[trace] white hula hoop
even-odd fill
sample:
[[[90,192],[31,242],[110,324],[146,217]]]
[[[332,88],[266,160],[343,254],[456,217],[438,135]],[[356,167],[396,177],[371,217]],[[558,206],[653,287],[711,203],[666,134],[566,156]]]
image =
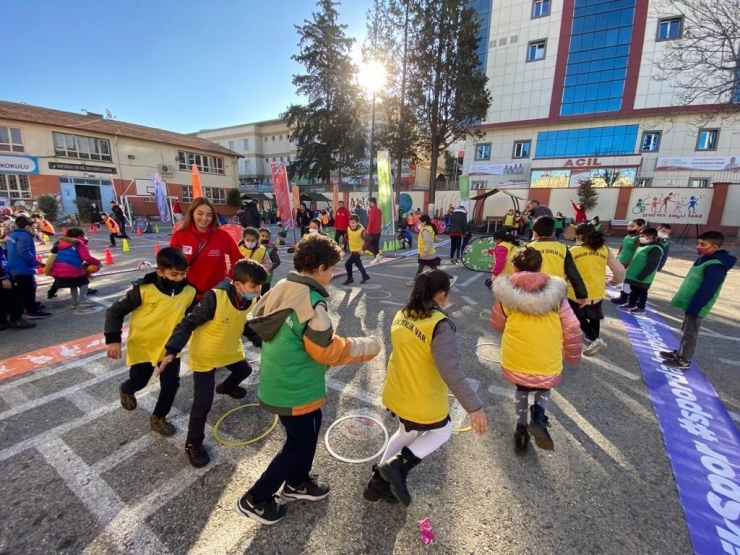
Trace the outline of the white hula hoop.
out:
[[[491,358],[488,358],[478,353],[478,349],[481,347],[487,346],[491,346],[500,347],[500,346],[494,343],[480,343],[478,344],[477,344],[474,350],[476,356],[481,359],[487,361],[496,363],[500,362],[500,360]]]
[[[387,291],[377,291],[372,294],[372,295],[367,292],[363,295],[367,298],[370,299],[382,299],[389,298],[391,297],[391,293]]]
[[[389,437],[387,429],[381,421],[375,417],[356,414],[344,416],[338,419],[330,425],[325,434],[324,442],[328,452],[335,458],[343,462],[353,464],[357,464],[369,462],[382,455],[389,442]],[[372,421],[379,425],[383,432],[384,436],[384,441],[380,450],[374,454],[366,458],[360,459],[350,459],[337,454],[330,446],[328,438],[330,433],[335,426],[341,422],[352,418],[364,418]]]

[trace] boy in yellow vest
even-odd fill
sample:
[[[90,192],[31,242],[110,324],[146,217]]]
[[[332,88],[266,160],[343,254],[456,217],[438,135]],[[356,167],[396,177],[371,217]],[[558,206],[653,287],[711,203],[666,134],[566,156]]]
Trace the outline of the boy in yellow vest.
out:
[[[243,239],[238,245],[241,254],[247,259],[253,260],[261,264],[269,272],[273,267],[273,263],[269,254],[267,246],[261,244],[261,235],[259,229],[252,227],[248,227],[243,229]]]
[[[199,468],[209,464],[210,458],[203,444],[207,417],[213,402],[216,369],[226,367],[231,373],[223,382],[215,387],[216,393],[238,399],[246,397],[246,390],[238,385],[251,374],[252,368],[246,360],[241,338],[243,334],[249,337],[251,332],[246,325],[246,319],[260,293],[262,285],[267,280],[267,271],[260,263],[247,259],[241,259],[233,267],[233,281],[226,278],[213,289],[207,291],[190,314],[180,321],[166,344],[166,354],[158,370],[162,371],[187,344],[191,339],[189,351],[190,355],[189,366],[193,372],[194,394],[185,449],[192,466]]]
[[[196,290],[186,282],[187,259],[180,249],[170,247],[161,249],[156,258],[158,268],[135,283],[133,287],[126,295],[111,306],[106,313],[104,333],[107,346],[107,357],[120,360],[121,354],[122,328],[125,316],[131,314],[127,344],[126,363],[131,366],[128,379],[119,386],[120,401],[124,409],[132,411],[138,406],[135,393],[146,387],[154,372],[156,365],[165,358],[165,345],[170,335],[194,301]],[[180,359],[172,357],[159,373],[161,390],[150,420],[151,429],[165,436],[171,436],[176,432],[175,427],[165,419],[170,412],[180,381]]]
[[[366,234],[364,228],[360,223],[359,217],[353,214],[349,218],[349,226],[347,233],[350,255],[345,264],[345,268],[347,272],[347,278],[342,285],[348,285],[354,283],[352,265],[356,265],[362,276],[361,284],[366,283],[370,278],[362,264],[361,257],[366,239]]]

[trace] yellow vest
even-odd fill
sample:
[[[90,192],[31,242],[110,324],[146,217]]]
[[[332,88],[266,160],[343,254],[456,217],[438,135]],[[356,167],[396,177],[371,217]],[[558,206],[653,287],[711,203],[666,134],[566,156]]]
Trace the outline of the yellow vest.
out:
[[[153,284],[142,284],[139,288],[142,304],[131,313],[127,343],[126,364],[130,366],[141,363],[150,363],[155,365],[165,357],[165,346],[174,329],[184,316],[187,309],[193,301],[196,291],[193,287],[187,286],[177,295],[172,296],[163,293]]]
[[[504,241],[503,240],[501,244],[507,248],[507,253],[505,265],[500,275],[506,276],[511,275],[514,273],[513,259],[519,249],[515,244]]]
[[[234,307],[229,297],[229,292],[222,289],[212,289],[216,296],[216,311],[213,319],[197,328],[192,335],[189,348],[190,358],[190,369],[196,372],[208,371],[234,363],[244,359],[245,355],[241,339],[247,316],[254,305],[254,300],[246,310],[239,310]]]
[[[240,244],[239,249],[241,253],[245,258],[253,260],[261,264],[264,258],[267,253],[266,247],[258,245],[255,249],[251,250],[246,248],[245,244]]]
[[[563,337],[562,326],[559,315],[559,306],[542,316],[533,315],[511,310],[504,306],[504,311],[507,316],[507,320],[501,342],[501,365],[509,371],[521,373],[541,375],[556,375],[562,372],[562,351]]]
[[[418,253],[420,254],[424,252],[426,247],[426,242],[424,236],[422,232],[426,230],[431,236],[431,241],[432,245],[431,249],[428,254],[432,254],[436,253],[436,249],[434,247],[434,241],[435,235],[434,231],[432,227],[427,225],[422,228],[419,233],[418,242]]]
[[[504,217],[503,225],[505,226],[512,227],[514,226],[515,219],[515,215],[513,214],[509,214],[507,213]]]
[[[449,414],[448,388],[436,368],[431,349],[433,332],[436,324],[447,317],[441,312],[435,310],[429,318],[418,320],[404,318],[403,311],[398,312],[394,318],[391,329],[391,339],[393,348],[389,361],[382,399],[385,406],[401,418],[420,424],[432,424],[442,420]]]
[[[357,253],[362,253],[364,241],[362,237],[364,229],[360,224],[356,230],[352,230],[352,229],[348,227],[347,231],[349,242],[349,248],[350,252]]]
[[[571,254],[582,278],[583,278],[590,300],[600,300],[604,298],[606,288],[605,283],[606,271],[608,255],[608,247],[605,245],[596,250],[580,245],[570,247]],[[574,291],[569,282],[568,289],[568,297],[574,300],[576,299]]]
[[[539,251],[542,255],[543,260],[542,265],[541,272],[554,277],[565,279],[565,274],[564,267],[567,250],[567,246],[556,241],[545,240],[547,241],[532,241],[529,246]]]

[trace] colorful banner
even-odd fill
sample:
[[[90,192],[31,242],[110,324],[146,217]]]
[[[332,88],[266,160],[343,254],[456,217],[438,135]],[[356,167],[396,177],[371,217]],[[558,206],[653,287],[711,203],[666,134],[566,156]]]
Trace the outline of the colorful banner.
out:
[[[389,151],[382,150],[377,152],[377,172],[378,194],[378,206],[382,212],[382,233],[387,234],[395,234],[394,224],[395,220],[392,185],[391,184],[391,172]]]
[[[280,216],[280,220],[284,229],[292,229],[294,225],[290,201],[290,192],[288,182],[287,170],[284,162],[272,162],[270,165],[274,189],[275,200]]]
[[[333,186],[333,193],[332,204],[334,213],[336,213],[337,209],[338,209],[339,195],[339,187],[338,183],[334,183]]]
[[[166,222],[170,222],[170,216],[167,204],[166,194],[164,185],[158,172],[150,176],[154,186],[154,194],[161,221]]]
[[[663,171],[679,171],[683,170],[706,171],[740,171],[740,163],[737,157],[718,157],[668,157],[658,158],[655,169]]]
[[[459,183],[460,197],[461,203],[469,199],[470,191],[470,176],[464,175],[459,177]]]
[[[707,224],[708,217],[713,196],[714,189],[708,188],[675,188],[663,187],[661,188],[635,188],[631,192],[627,215],[628,219],[643,218],[652,223],[666,222],[672,224]]]
[[[740,497],[740,434],[718,395],[694,361],[688,371],[676,369],[664,365],[658,351],[670,351],[677,348],[678,342],[674,334],[656,313],[651,311],[648,316],[635,317],[624,311],[619,311],[641,368],[663,436],[695,553],[701,555],[725,553],[740,554],[740,529],[737,524],[738,504]]]
[[[203,197],[203,193],[201,183],[198,166],[194,162],[191,166],[192,197],[193,199]]]
[[[27,156],[16,156],[0,154],[0,173],[29,174],[39,174],[39,166],[37,157]]]
[[[470,165],[468,173],[470,176],[485,175],[524,174],[524,167],[522,163],[513,163],[511,164],[506,164]]]

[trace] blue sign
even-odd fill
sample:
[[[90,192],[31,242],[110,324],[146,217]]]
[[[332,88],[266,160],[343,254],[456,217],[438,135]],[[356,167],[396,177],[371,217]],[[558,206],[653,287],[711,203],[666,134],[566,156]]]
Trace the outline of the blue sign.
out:
[[[23,174],[39,174],[39,165],[36,157],[26,156],[19,156],[0,154],[0,173]]]

